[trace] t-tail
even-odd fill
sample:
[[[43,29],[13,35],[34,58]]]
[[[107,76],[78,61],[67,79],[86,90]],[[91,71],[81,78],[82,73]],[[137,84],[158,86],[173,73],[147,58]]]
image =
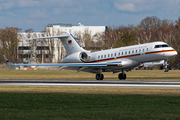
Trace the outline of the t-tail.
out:
[[[60,38],[65,48],[68,55],[78,52],[83,51],[85,51],[81,46],[76,40],[73,36],[74,35],[64,32],[66,33],[61,34],[69,37],[66,37]]]
[[[58,36],[44,37],[36,38],[32,38],[28,40],[35,39],[44,39],[57,38],[61,39],[62,42],[65,48],[68,55],[78,52],[85,51],[87,50],[84,50],[81,46],[76,40],[73,36],[73,35],[66,32]]]

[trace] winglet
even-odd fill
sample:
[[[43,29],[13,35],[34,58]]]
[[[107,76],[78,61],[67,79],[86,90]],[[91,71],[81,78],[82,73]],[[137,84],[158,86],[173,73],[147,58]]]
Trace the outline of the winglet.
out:
[[[5,55],[3,55],[4,58],[6,62],[6,64],[11,64],[11,62],[7,59]]]

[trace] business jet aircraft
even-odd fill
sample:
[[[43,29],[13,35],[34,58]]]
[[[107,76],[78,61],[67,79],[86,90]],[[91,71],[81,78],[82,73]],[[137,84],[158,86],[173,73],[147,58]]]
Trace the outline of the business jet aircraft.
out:
[[[58,71],[62,69],[76,70],[78,72],[83,71],[93,73],[97,74],[96,75],[96,79],[99,80],[103,80],[104,77],[103,72],[114,72],[112,73],[122,72],[117,77],[121,80],[125,80],[126,79],[126,75],[124,71],[128,71],[138,66],[142,66],[144,63],[149,62],[155,61],[164,60],[164,63],[158,63],[160,64],[164,64],[165,67],[164,70],[166,73],[168,70],[167,65],[167,61],[177,55],[177,53],[174,49],[164,42],[155,42],[130,46],[111,49],[98,51],[96,52],[91,52],[83,49],[73,36],[70,34],[66,32],[59,36],[44,37],[38,38],[31,38],[34,39],[40,39],[57,38],[61,39],[62,42],[65,48],[68,55],[67,57],[63,59],[63,63],[61,64],[14,64],[12,65],[19,66],[49,66],[58,67]],[[8,59],[4,56],[7,62],[10,64]],[[152,65],[154,64],[149,64]]]

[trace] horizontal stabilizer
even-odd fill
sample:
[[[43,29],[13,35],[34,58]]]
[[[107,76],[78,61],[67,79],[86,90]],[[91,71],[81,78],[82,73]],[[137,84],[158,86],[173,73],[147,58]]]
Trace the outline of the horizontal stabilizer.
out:
[[[58,38],[68,38],[70,36],[66,34],[67,35],[61,34],[63,35],[55,36],[45,37],[33,38],[27,39],[30,40],[41,39],[45,39]]]
[[[3,56],[6,62],[6,64],[12,64],[6,57],[4,54]]]

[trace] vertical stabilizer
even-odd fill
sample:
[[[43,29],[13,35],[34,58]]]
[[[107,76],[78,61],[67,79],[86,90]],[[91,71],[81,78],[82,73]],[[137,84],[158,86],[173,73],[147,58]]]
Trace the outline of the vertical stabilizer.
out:
[[[74,35],[65,32],[65,33],[62,34],[62,36],[70,36],[68,37],[60,37],[59,40],[60,38],[65,48],[68,55],[72,54],[76,52],[85,51],[76,40],[73,36]]]

